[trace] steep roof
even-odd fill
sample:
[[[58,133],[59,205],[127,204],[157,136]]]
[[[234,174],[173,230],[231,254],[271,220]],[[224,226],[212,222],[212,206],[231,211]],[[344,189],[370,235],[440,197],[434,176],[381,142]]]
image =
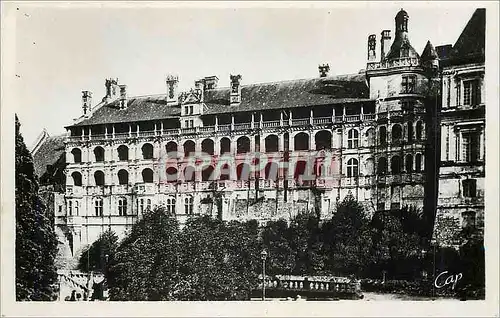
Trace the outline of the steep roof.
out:
[[[269,83],[242,85],[241,92],[241,104],[230,106],[230,88],[218,88],[206,90],[204,94],[205,114],[211,114],[250,111],[254,110],[288,108],[310,106],[369,101],[369,91],[364,74],[349,74],[336,76],[294,80]],[[132,97],[128,101],[127,109],[119,109],[116,101],[101,107],[93,112],[90,117],[67,127],[112,123],[131,122],[158,119],[175,118],[180,116],[180,107],[176,105],[166,105],[166,93],[161,95]]]
[[[34,165],[35,173],[38,177],[42,177],[47,171],[47,166],[51,166],[57,163],[61,156],[65,154],[65,148],[64,141],[66,137],[66,134],[60,134],[62,135],[50,136],[46,135],[45,140],[42,140],[35,151],[32,153]]]
[[[474,10],[475,11],[453,47],[452,51],[450,53],[450,57],[453,58],[465,57],[485,54],[485,39],[486,17],[486,9],[482,8]]]
[[[421,56],[422,60],[427,61],[425,60],[430,60],[437,59],[438,57],[438,55],[431,42],[429,41],[428,41],[425,47]]]

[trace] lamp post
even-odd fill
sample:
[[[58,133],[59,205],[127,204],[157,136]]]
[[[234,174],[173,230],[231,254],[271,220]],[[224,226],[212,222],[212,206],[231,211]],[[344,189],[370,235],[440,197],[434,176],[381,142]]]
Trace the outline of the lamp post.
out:
[[[265,285],[266,279],[265,268],[265,264],[267,256],[267,254],[266,250],[262,250],[261,254],[261,258],[263,263],[262,268],[262,274],[263,278],[262,289],[262,299],[264,302],[265,298]]]

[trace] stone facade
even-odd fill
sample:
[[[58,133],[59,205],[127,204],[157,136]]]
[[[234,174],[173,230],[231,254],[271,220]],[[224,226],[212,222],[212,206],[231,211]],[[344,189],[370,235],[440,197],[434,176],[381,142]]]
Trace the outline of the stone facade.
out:
[[[126,87],[114,79],[106,80],[106,95],[97,105],[92,106],[92,92],[83,91],[83,116],[67,127],[68,133],[65,143],[66,175],[63,208],[55,211],[55,222],[70,243],[73,253],[96,240],[100,233],[110,227],[122,238],[145,210],[161,205],[175,213],[181,224],[191,217],[206,214],[226,220],[256,219],[262,222],[282,218],[288,219],[300,212],[314,212],[324,219],[335,213],[336,202],[352,194],[369,213],[411,205],[421,209],[433,222],[437,208],[438,217],[445,215],[464,216],[464,212],[484,210],[484,110],[484,104],[463,106],[463,90],[451,85],[474,79],[481,88],[484,63],[448,63],[442,46],[435,50],[429,42],[420,56],[409,43],[408,14],[402,10],[395,17],[395,38],[391,45],[390,30],[382,31],[380,55],[377,59],[376,35],[369,35],[366,70],[358,74],[328,76],[329,67],[320,64],[318,78],[271,83],[243,85],[242,75],[230,75],[229,87],[219,88],[216,75],[195,82],[194,88],[187,92],[178,92],[178,77],[170,75],[166,80],[166,94],[134,97],[127,96]],[[479,134],[479,152],[473,166],[466,161],[472,155],[461,150],[470,127]],[[476,179],[476,196],[472,198],[463,196],[463,179]],[[253,169],[256,157],[261,165],[259,169]]]

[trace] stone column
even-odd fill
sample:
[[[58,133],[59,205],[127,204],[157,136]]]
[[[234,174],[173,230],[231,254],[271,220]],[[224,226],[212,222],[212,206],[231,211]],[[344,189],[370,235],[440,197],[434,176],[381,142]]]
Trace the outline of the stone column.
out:
[[[254,113],[252,113],[251,116],[251,129],[254,129]]]

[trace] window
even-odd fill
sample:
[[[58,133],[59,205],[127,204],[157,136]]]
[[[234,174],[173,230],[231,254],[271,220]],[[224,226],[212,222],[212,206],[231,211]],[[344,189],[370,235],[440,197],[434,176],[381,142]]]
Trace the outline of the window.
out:
[[[394,124],[392,128],[392,141],[394,142],[399,141],[402,137],[402,130],[401,125],[397,124]]]
[[[246,153],[250,152],[250,147],[251,147],[249,138],[245,136],[244,136],[237,139],[237,152],[238,154],[242,153]]]
[[[127,214],[127,202],[126,198],[119,198],[118,201],[118,208],[119,216],[126,216]]]
[[[175,198],[167,198],[166,203],[166,211],[169,213],[175,214],[176,212],[176,207],[175,209],[176,203],[176,202]]]
[[[81,150],[77,148],[74,148],[71,152],[73,155],[73,159],[74,163],[81,163],[82,161]]]
[[[95,162],[103,162],[104,160],[104,149],[101,147],[99,146],[94,149]]]
[[[119,183],[120,185],[124,185],[128,184],[128,172],[126,170],[122,169],[118,171],[118,175]]]
[[[308,150],[309,148],[309,135],[306,133],[301,132],[294,136],[294,149],[297,150]]]
[[[477,183],[476,179],[467,179],[462,181],[463,192],[463,196],[466,197],[476,197]]]
[[[409,55],[409,49],[407,48],[402,48],[401,51],[401,57],[408,57]]]
[[[193,197],[191,196],[189,196],[185,198],[185,214],[189,215],[193,214]]]
[[[105,182],[105,177],[103,172],[99,170],[94,173],[95,186],[104,186]]]
[[[129,157],[129,150],[127,146],[123,145],[122,145],[118,147],[118,156],[120,161],[127,161]]]
[[[472,106],[480,104],[481,100],[481,95],[479,81],[477,80],[469,80],[463,82],[463,104],[466,105],[472,105]]]
[[[476,225],[476,213],[473,211],[467,211],[462,213],[462,227],[465,228],[474,228]]]
[[[68,201],[68,215],[71,216],[73,215],[73,203],[70,199],[70,201]]]
[[[381,126],[379,129],[379,140],[381,145],[385,145],[387,142],[387,130],[385,126]]]
[[[415,87],[416,77],[413,75],[402,76],[402,93],[405,94],[414,93],[415,91]]]
[[[194,114],[194,106],[190,105],[192,106],[189,106],[189,114]]]
[[[353,158],[352,158],[348,160],[347,165],[347,177],[357,177],[358,175],[358,160]]]
[[[76,186],[82,186],[82,177],[81,173],[77,172],[73,172],[71,175],[73,180],[73,185]]]
[[[147,143],[143,145],[141,149],[142,149],[142,153],[143,159],[153,159],[153,147],[151,144]]]
[[[407,125],[407,138],[408,142],[412,142],[413,140],[413,124],[412,122],[408,122]]]
[[[141,212],[141,215],[144,211],[144,199],[140,199],[140,201],[138,198],[138,210],[140,214]]]
[[[103,202],[102,198],[96,198],[94,202],[95,214],[95,216],[103,216]]]
[[[151,211],[152,202],[151,199],[147,199],[146,209],[147,211]]]
[[[420,154],[416,154],[415,157],[415,171],[417,172],[421,172],[422,168],[422,155]]]
[[[413,156],[409,154],[405,156],[405,169],[407,173],[411,173],[413,170]]]
[[[154,175],[153,170],[149,168],[145,168],[144,170],[143,168],[142,174],[143,182],[146,183],[153,183],[154,179]]]
[[[418,121],[416,124],[416,139],[418,140],[422,140],[423,134],[423,125],[422,121]]]
[[[78,216],[79,214],[79,201],[75,200],[74,199],[73,206],[73,214],[71,212],[70,215],[72,215]]]
[[[397,174],[401,173],[401,161],[399,156],[393,156],[391,160],[391,173],[393,174]]]
[[[466,132],[462,133],[462,151],[463,161],[468,162],[474,162],[478,161],[479,157],[479,133],[475,131]]]
[[[385,209],[385,202],[379,202],[381,203],[377,203],[377,210],[380,211],[384,211]]]
[[[379,174],[383,175],[387,173],[387,169],[388,165],[387,160],[385,157],[380,157],[382,158],[379,158],[377,169],[378,174]]]
[[[401,202],[393,202],[395,203],[391,203],[391,210],[399,210],[401,206],[400,203]]]
[[[226,137],[225,137],[220,140],[220,153],[221,155],[226,153],[230,153],[231,143],[230,139]]]
[[[352,149],[358,147],[359,139],[359,134],[357,130],[356,129],[352,129],[348,131],[348,148]]]

